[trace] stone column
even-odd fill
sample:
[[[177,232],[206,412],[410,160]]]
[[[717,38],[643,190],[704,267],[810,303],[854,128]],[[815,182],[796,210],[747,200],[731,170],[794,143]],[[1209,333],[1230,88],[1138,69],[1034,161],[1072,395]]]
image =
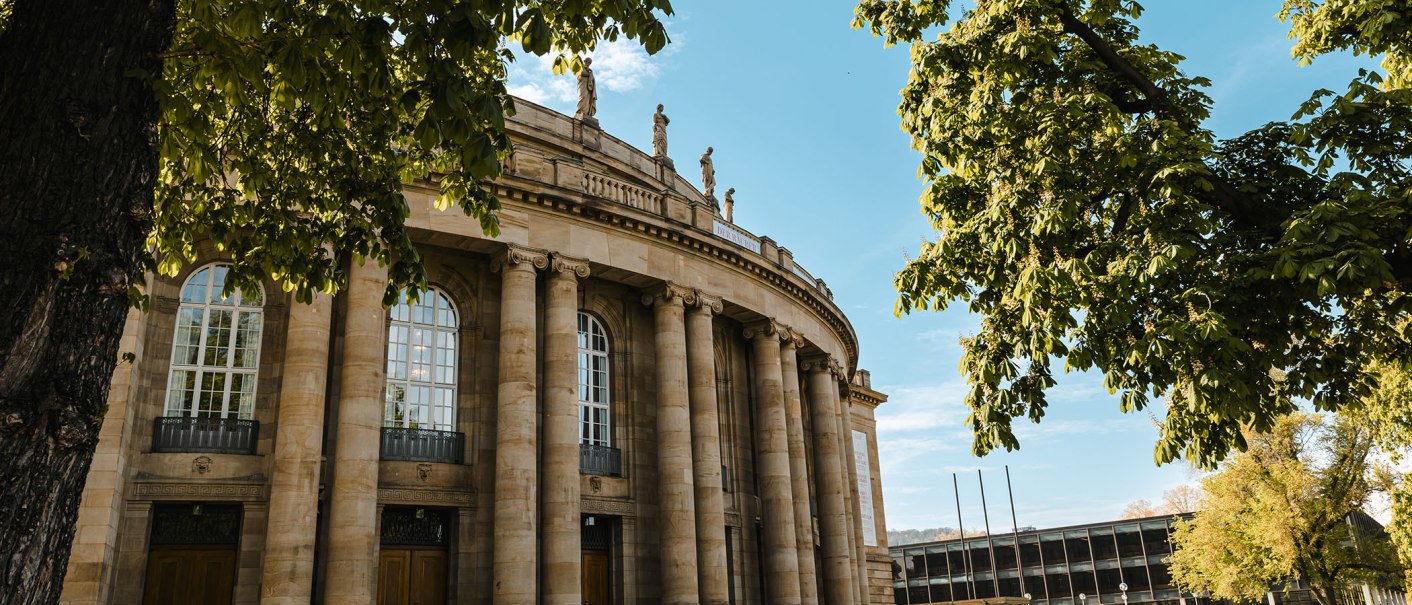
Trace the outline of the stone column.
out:
[[[280,391],[261,585],[261,602],[267,605],[309,603],[313,584],[313,553],[316,536],[320,463],[321,459],[332,308],[332,297],[317,292],[310,304],[293,303],[289,310],[283,378]]]
[[[497,400],[494,499],[493,586],[492,601],[493,605],[536,605],[538,567],[536,529],[538,506],[538,430],[536,396],[536,270],[548,267],[548,255],[542,251],[511,245],[496,267],[502,274],[500,314],[498,391]]]
[[[818,605],[818,595],[808,469],[803,429],[802,404],[799,383],[797,349],[802,343],[802,338],[790,330],[781,344],[781,356],[782,382],[786,415],[792,499],[800,584],[800,601],[802,605]]]
[[[869,602],[866,549],[863,539],[863,525],[861,517],[861,502],[858,488],[855,453],[853,441],[851,403],[845,399],[841,402],[843,432],[842,436],[845,448],[849,486],[852,525],[851,530],[854,553],[853,563],[855,567],[856,587],[859,594],[859,604],[865,604]]]
[[[661,604],[666,605],[695,605],[699,602],[696,541],[695,486],[693,475],[691,416],[688,397],[686,343],[683,314],[684,301],[695,302],[694,292],[669,282],[658,293],[645,297],[644,302],[653,306],[655,321],[655,350],[659,487],[661,563]]]
[[[854,573],[851,559],[844,470],[842,466],[838,425],[838,394],[836,378],[839,371],[835,362],[826,356],[809,359],[805,365],[807,376],[813,433],[816,487],[823,553],[823,601],[829,605],[846,605],[855,601],[852,579]]]
[[[723,489],[721,471],[720,421],[717,393],[712,316],[722,310],[721,299],[696,292],[697,305],[688,311],[686,319],[690,406],[696,500],[697,564],[701,604],[706,605],[726,605],[729,600]]]
[[[388,273],[371,258],[361,264],[351,263],[349,276],[334,460],[330,496],[328,553],[325,602],[330,605],[367,604],[375,599],[373,592],[377,542],[379,535],[376,520],[380,428],[382,423],[386,344],[386,314],[382,301]]]
[[[553,254],[546,293],[544,346],[543,461],[541,536],[542,551],[541,574],[543,605],[581,605],[581,538],[580,468],[577,345],[578,280],[589,275],[587,260]]]
[[[763,512],[763,523],[767,602],[771,605],[798,605],[800,601],[800,586],[794,512],[790,474],[788,439],[780,355],[780,341],[784,329],[770,320],[747,328],[744,336],[752,342],[753,390],[756,415],[755,422],[757,451],[756,455],[757,475]]]

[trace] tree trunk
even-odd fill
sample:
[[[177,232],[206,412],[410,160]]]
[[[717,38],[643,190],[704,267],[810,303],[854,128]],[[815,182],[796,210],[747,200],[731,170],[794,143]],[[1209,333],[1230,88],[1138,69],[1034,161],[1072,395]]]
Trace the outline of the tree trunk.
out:
[[[148,230],[158,163],[154,126],[158,115],[151,85],[138,74],[162,75],[160,54],[171,41],[175,17],[173,0],[17,0],[8,26],[0,35],[0,487],[0,604],[44,604],[58,602],[82,490],[96,443],[128,303],[127,290],[139,267]]]

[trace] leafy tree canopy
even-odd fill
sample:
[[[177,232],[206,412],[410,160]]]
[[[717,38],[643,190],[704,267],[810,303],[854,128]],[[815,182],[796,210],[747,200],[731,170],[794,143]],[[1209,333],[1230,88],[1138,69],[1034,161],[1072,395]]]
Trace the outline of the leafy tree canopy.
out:
[[[499,174],[510,145],[503,122],[514,109],[505,84],[510,43],[531,54],[558,53],[555,70],[580,69],[579,54],[593,49],[600,39],[635,38],[653,53],[669,42],[659,15],[672,13],[669,0],[585,0],[570,2],[416,0],[337,0],[292,3],[279,0],[215,0],[177,3],[176,33],[161,74],[150,74],[162,112],[157,129],[162,163],[148,244],[156,254],[152,268],[170,274],[196,258],[195,242],[210,237],[235,260],[233,287],[271,275],[302,298],[343,285],[336,253],[373,258],[389,267],[388,303],[400,288],[426,283],[419,257],[402,225],[409,212],[400,184],[437,175],[439,208],[457,206],[479,219],[487,234],[499,233],[494,211],[500,206],[485,184]]]
[[[1367,422],[1299,413],[1277,420],[1268,433],[1248,433],[1249,450],[1232,458],[1202,483],[1203,497],[1193,520],[1177,522],[1172,538],[1175,550],[1169,560],[1174,581],[1186,591],[1209,591],[1213,597],[1233,601],[1260,600],[1272,585],[1298,579],[1308,583],[1317,602],[1332,605],[1336,594],[1356,580],[1382,585],[1400,585],[1402,570],[1396,553],[1372,521],[1360,512],[1377,485],[1377,469],[1370,456],[1377,444]]]
[[[1266,432],[1302,398],[1330,411],[1369,393],[1375,386],[1374,362],[1406,367],[1412,360],[1408,288],[1412,283],[1412,202],[1409,198],[1412,116],[1411,12],[1402,0],[1286,0],[1278,15],[1290,24],[1296,58],[1306,62],[1333,51],[1383,56],[1383,72],[1361,71],[1342,92],[1316,90],[1292,117],[1222,140],[1204,126],[1211,110],[1207,79],[1182,71],[1180,54],[1139,41],[1140,5],[1130,0],[988,0],[957,14],[948,0],[862,0],[854,22],[890,43],[911,42],[913,68],[898,111],[921,156],[922,209],[938,233],[896,277],[899,313],[945,308],[959,300],[984,318],[979,333],[962,341],[975,453],[1019,447],[1011,426],[1014,417],[1043,418],[1056,362],[1065,370],[1098,370],[1126,413],[1162,402],[1166,409],[1154,455],[1159,463],[1183,457],[1209,469],[1231,450],[1248,446],[1242,425]],[[925,32],[943,27],[933,40],[922,40]]]

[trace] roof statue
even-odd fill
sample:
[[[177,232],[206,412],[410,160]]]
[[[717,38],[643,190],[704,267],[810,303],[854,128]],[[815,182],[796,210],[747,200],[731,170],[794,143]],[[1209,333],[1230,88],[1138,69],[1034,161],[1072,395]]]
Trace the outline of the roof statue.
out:
[[[578,103],[576,111],[576,118],[583,120],[595,120],[597,95],[596,82],[590,66],[592,62],[592,58],[584,58],[583,66],[578,75]]]
[[[713,148],[709,147],[700,158],[700,163],[702,171],[702,183],[705,197],[710,198],[714,198],[714,192],[716,183],[714,167],[712,158]]]
[[[724,193],[723,212],[723,216],[726,222],[733,222],[733,207],[734,203],[733,196],[736,188],[730,188]]]
[[[666,128],[671,120],[663,113],[664,107],[662,104],[658,104],[653,119],[653,132],[652,136],[653,156],[659,160],[667,158],[667,141]]]

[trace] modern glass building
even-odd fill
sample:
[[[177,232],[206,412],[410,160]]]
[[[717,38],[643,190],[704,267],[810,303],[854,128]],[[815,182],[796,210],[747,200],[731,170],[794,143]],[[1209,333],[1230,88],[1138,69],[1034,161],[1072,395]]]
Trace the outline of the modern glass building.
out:
[[[1005,597],[1027,598],[1034,605],[1088,605],[1124,603],[1124,596],[1128,605],[1190,603],[1194,597],[1180,592],[1172,583],[1165,559],[1173,551],[1169,539],[1170,525],[1180,517],[1164,516],[1023,532],[891,547],[895,605],[913,605]]]

